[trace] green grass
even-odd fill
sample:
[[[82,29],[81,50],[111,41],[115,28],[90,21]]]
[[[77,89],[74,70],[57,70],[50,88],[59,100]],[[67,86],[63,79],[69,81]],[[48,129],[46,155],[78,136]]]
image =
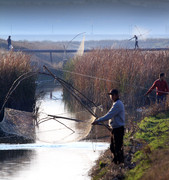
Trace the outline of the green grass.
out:
[[[105,173],[106,174],[108,170],[108,168],[102,168],[99,172],[92,180],[100,180],[103,176],[104,178]]]
[[[135,134],[135,138],[138,139],[140,139],[146,143],[148,143],[152,150],[156,149],[160,147],[165,147],[165,143],[167,139],[169,132],[169,118],[168,114],[161,113],[154,117],[145,118],[145,119],[141,121],[141,122],[139,125],[140,130]]]
[[[150,166],[150,164],[148,160],[144,160],[140,162],[135,168],[131,170],[127,173],[126,178],[128,180],[138,180],[142,177],[145,172]]]
[[[102,157],[98,160],[96,165],[92,174],[93,180],[109,179],[113,179],[117,174],[124,175],[126,180],[141,180],[139,179],[148,180],[156,180],[156,179],[160,180],[169,179],[169,171],[164,169],[169,168],[169,160],[168,162],[169,156],[169,113],[160,113],[154,116],[147,117],[138,123],[139,129],[134,135],[133,139],[140,147],[138,151],[134,155],[131,160],[135,165],[134,169],[128,170],[124,170],[127,168],[124,168],[122,174],[120,174],[119,167],[114,166],[111,162],[110,157],[110,152],[111,151],[107,150]],[[124,140],[124,144],[127,152],[129,150],[132,144],[130,141],[131,135],[130,131],[125,134]],[[106,166],[103,165],[106,163]]]
[[[169,114],[167,113],[161,113],[155,116],[147,117],[139,123],[139,130],[134,136],[135,140],[139,141],[143,146],[140,150],[135,153],[133,158],[132,160],[135,164],[136,162],[136,167],[133,169],[127,172],[125,179],[130,180],[136,180],[140,179],[145,175],[147,171],[151,170],[151,167],[154,166],[154,162],[155,164],[154,158],[155,154],[159,153],[160,155],[161,150],[167,149],[169,148],[167,144],[169,137]],[[152,152],[157,152],[155,153]]]

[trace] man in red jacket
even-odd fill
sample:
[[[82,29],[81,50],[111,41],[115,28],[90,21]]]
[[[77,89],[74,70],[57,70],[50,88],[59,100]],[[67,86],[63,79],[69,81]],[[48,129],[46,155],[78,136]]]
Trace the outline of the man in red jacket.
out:
[[[152,92],[152,90],[156,88],[157,102],[158,103],[162,102],[166,100],[166,95],[168,94],[169,90],[167,83],[164,79],[165,79],[165,75],[164,73],[160,73],[159,78],[160,79],[158,79],[154,82],[152,86],[147,92],[145,95],[147,95]]]

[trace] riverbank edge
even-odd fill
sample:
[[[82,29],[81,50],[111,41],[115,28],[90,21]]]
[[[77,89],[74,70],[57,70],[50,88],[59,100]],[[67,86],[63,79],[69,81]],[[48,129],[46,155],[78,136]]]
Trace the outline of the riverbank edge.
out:
[[[35,95],[36,89],[36,77],[37,79],[36,67],[32,66],[30,59],[30,56],[20,52],[16,53],[11,51],[12,52],[4,52],[0,49],[1,68],[0,73],[1,79],[0,83],[1,85],[0,94],[1,104],[0,123],[2,123],[7,120],[5,120],[5,109],[7,108],[11,109],[11,112],[17,111],[17,110],[22,112],[25,117],[27,117],[27,113],[30,112],[31,116],[31,120],[33,124],[35,117],[36,119],[34,112],[35,111],[36,99]],[[1,125],[0,128],[0,143],[23,143],[34,142],[34,139],[27,138],[23,137],[25,136],[17,135],[17,130],[13,133],[4,131],[4,130]],[[10,124],[13,124],[14,118],[18,120],[16,115],[12,114],[9,119],[13,122]],[[16,122],[15,127],[19,126],[21,122],[17,121]],[[23,123],[21,124],[25,125],[24,120],[23,118]],[[30,126],[29,127],[28,125],[27,130],[29,130]]]
[[[169,167],[169,163],[166,158],[169,158],[169,112],[158,113],[156,116],[150,116],[145,118],[138,123],[138,130],[131,138],[129,133],[125,134],[124,146],[125,156],[125,160],[124,164],[120,165],[115,165],[110,161],[112,160],[110,151],[108,150],[96,161],[96,165],[91,169],[90,173],[92,180],[106,179],[116,179],[137,180],[142,179],[146,180],[151,179],[153,180],[158,179],[165,179],[169,178],[169,173],[167,170]]]

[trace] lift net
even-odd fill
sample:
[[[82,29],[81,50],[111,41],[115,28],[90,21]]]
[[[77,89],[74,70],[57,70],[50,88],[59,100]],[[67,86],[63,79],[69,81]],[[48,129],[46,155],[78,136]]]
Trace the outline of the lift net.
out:
[[[33,113],[23,111],[15,110],[16,109],[5,108],[4,113],[4,117],[2,121],[1,123],[0,121],[0,130],[1,136],[0,141],[3,142],[3,141],[7,142],[11,140],[17,139],[18,141],[22,139],[23,140],[32,142],[35,138],[35,133],[34,118],[32,114]],[[17,143],[16,141],[13,142]]]

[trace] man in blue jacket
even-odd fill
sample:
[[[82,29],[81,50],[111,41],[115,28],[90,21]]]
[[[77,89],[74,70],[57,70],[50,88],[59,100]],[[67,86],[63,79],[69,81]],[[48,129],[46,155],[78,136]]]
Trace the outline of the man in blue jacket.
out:
[[[110,149],[114,156],[114,158],[113,160],[115,164],[119,164],[124,162],[123,147],[124,125],[125,127],[125,111],[124,106],[122,102],[119,98],[119,95],[118,90],[114,89],[113,89],[108,93],[110,96],[110,98],[113,102],[113,104],[111,108],[108,112],[108,113],[101,117],[97,119],[93,122],[93,125],[96,125],[101,123],[102,122],[110,120],[109,122],[112,128],[112,132],[111,130],[112,135],[111,140]]]

